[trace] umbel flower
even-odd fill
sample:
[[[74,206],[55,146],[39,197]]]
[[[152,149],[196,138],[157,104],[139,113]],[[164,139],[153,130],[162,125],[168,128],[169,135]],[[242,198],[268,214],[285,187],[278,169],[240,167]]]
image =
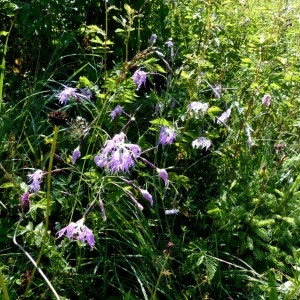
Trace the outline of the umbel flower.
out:
[[[265,94],[262,99],[262,104],[267,107],[269,107],[271,103],[271,96],[269,94]]]
[[[40,184],[42,179],[43,173],[43,171],[39,169],[33,173],[28,175],[29,181],[30,182],[29,189],[30,190],[34,191],[34,193],[36,196],[40,189]]]
[[[146,81],[147,73],[143,71],[140,69],[139,69],[135,71],[132,77],[133,80],[137,87],[137,89],[138,91],[143,83],[144,85],[145,86]]]
[[[176,137],[176,133],[173,129],[162,126],[161,129],[158,142],[158,145],[164,145],[168,144],[171,145],[174,141]]]
[[[72,222],[67,226],[58,231],[58,238],[62,237],[64,235],[70,240],[77,240],[82,243],[88,243],[92,251],[95,244],[95,241],[93,233],[91,229],[84,225],[84,218],[83,218],[76,222],[76,223]]]
[[[192,101],[189,105],[188,107],[192,115],[196,116],[196,117],[201,114],[204,115],[207,111],[209,106],[208,103],[204,103],[196,101]]]
[[[205,138],[206,137],[200,137],[198,138],[192,142],[192,146],[193,148],[197,148],[197,150],[200,146],[203,150],[205,147],[206,151],[207,151],[211,145],[211,141],[210,140]]]
[[[122,131],[120,134],[116,134],[111,140],[107,140],[99,155],[95,155],[94,160],[95,164],[99,167],[105,167],[109,172],[117,174],[121,171],[127,173],[129,172],[129,168],[134,166],[137,158],[141,155],[141,150],[138,145],[125,142],[126,136]]]

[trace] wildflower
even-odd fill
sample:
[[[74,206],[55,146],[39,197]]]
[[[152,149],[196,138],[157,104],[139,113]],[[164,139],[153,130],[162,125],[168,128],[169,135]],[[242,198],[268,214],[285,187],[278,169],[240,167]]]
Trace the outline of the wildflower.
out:
[[[77,99],[76,98],[78,97],[76,92],[76,88],[66,87],[63,91],[58,94],[59,102],[60,104],[65,105],[66,105],[68,100],[71,98]]]
[[[112,139],[107,141],[101,151],[100,155],[95,156],[94,159],[95,164],[99,167],[106,167],[106,169],[112,173],[116,173],[116,174],[120,171],[125,172],[129,172],[129,168],[134,166],[136,159],[141,155],[141,150],[139,146],[135,144],[125,143],[126,136],[122,131],[120,134],[116,134]]]
[[[156,170],[160,178],[162,178],[164,181],[166,187],[168,183],[168,174],[165,169],[162,169],[156,168]]]
[[[145,199],[149,201],[151,206],[153,206],[153,200],[152,196],[147,190],[143,189],[139,189],[140,192]]]
[[[29,191],[30,190],[34,191],[34,193],[36,196],[40,189],[40,185],[43,174],[43,171],[38,169],[37,171],[32,174],[29,174],[28,176],[29,180],[31,183],[29,187]]]
[[[166,42],[164,43],[170,48],[171,54],[172,59],[174,56],[174,45],[171,38]]]
[[[248,145],[250,149],[253,144],[253,141],[251,137],[251,132],[253,132],[253,129],[248,125],[247,124],[246,130],[246,134],[248,138]]]
[[[135,71],[132,77],[133,80],[137,87],[137,90],[139,90],[139,89],[143,83],[145,87],[146,80],[147,74],[147,73],[143,71],[140,69],[139,69]]]
[[[269,107],[271,103],[271,96],[269,94],[265,94],[262,99],[262,104],[267,107]]]
[[[123,112],[123,108],[119,105],[118,105],[113,109],[115,110],[112,110],[110,114],[111,118],[111,121],[115,119],[117,115],[121,115]]]
[[[176,137],[176,133],[173,129],[162,126],[161,129],[159,138],[158,145],[163,145],[167,144],[171,145],[175,139]]]
[[[91,99],[93,95],[92,91],[88,88],[82,88],[84,89],[80,89],[80,95],[84,97],[82,98],[89,100]]]
[[[230,117],[231,112],[231,108],[227,109],[229,110],[225,110],[227,111],[225,112],[218,118],[217,117],[218,121],[217,119],[217,124],[221,124],[222,123],[224,124],[226,120]]]
[[[165,210],[165,214],[167,215],[171,215],[178,214],[180,211],[177,209],[172,209],[168,210]]]
[[[222,91],[222,86],[220,84],[216,84],[213,88],[212,86],[212,90],[214,95],[216,99],[220,99]]]
[[[203,103],[195,101],[192,101],[188,106],[188,108],[192,114],[197,116],[198,115],[201,113],[204,115],[207,111],[209,106],[208,103]]]
[[[64,235],[70,240],[77,240],[82,243],[83,243],[87,242],[91,248],[92,251],[95,244],[95,241],[93,233],[88,227],[84,225],[84,219],[80,219],[80,220],[76,222],[77,223],[72,222],[67,226],[58,231],[58,238],[62,237]]]
[[[75,164],[77,159],[81,156],[80,147],[79,145],[73,152],[72,158],[72,162],[73,166]]]
[[[192,146],[193,148],[197,148],[197,150],[200,146],[203,150],[205,147],[206,151],[210,148],[211,144],[211,140],[207,139],[204,137],[200,137],[198,138],[192,142]]]
[[[152,45],[156,43],[157,37],[157,35],[156,34],[152,34],[150,38],[150,44],[152,44]]]
[[[29,194],[29,192],[25,192],[20,198],[21,198],[21,208],[24,213],[28,212],[30,207]]]

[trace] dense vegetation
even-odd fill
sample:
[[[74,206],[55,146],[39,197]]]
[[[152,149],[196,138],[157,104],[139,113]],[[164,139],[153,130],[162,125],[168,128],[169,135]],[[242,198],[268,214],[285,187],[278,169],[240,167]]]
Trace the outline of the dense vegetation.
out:
[[[0,0],[0,293],[3,299],[289,299],[300,299],[300,244],[299,240],[300,218],[300,155],[299,151],[300,115],[299,37],[300,33],[300,4],[295,0],[220,0],[70,1],[50,0],[22,1]]]

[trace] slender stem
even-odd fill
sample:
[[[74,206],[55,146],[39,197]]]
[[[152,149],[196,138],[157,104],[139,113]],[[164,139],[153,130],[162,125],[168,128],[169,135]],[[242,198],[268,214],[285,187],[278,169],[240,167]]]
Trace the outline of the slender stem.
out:
[[[152,300],[153,298],[153,300],[156,299],[156,294],[159,284],[161,278],[163,273],[163,271],[167,263],[168,259],[170,255],[170,254],[169,252],[166,256],[166,257],[165,261],[163,265],[157,281],[156,284],[153,294],[152,294],[150,299]]]
[[[0,267],[0,285],[2,289],[3,293],[3,296],[5,300],[9,300],[10,299],[8,294],[4,280],[2,273],[2,269]]]
[[[51,202],[51,183],[53,160],[54,158],[57,139],[58,133],[58,126],[54,125],[54,133],[51,150],[50,154],[48,170],[47,179],[47,190],[46,197],[47,201],[46,206],[45,227],[45,230],[41,247],[38,257],[36,261],[36,264],[31,276],[25,292],[25,296],[28,291],[32,281],[35,273],[39,264],[44,251],[45,246],[48,234],[49,221]]]
[[[55,296],[57,300],[60,300],[60,298],[56,291],[47,277],[42,270],[37,264],[27,251],[19,244],[18,243],[16,239],[17,232],[21,221],[22,221],[22,217],[21,217],[17,225],[14,235],[13,240],[14,244],[20,248],[32,263],[35,267],[34,271],[35,270],[37,269],[40,274],[48,285],[51,290]],[[27,289],[26,290],[24,296],[25,297]],[[7,299],[9,299],[8,297]],[[31,279],[30,280],[31,282]]]
[[[8,42],[10,34],[11,31],[13,26],[14,22],[11,22],[11,25],[6,37],[6,39],[3,50],[3,54],[2,61],[0,67],[0,109],[1,111],[3,100],[3,89],[4,81],[5,63],[5,58],[8,46]]]

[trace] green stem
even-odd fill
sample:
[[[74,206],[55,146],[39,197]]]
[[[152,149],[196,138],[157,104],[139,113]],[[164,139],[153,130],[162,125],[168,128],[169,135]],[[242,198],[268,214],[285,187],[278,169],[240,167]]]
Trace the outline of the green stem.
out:
[[[42,255],[43,255],[46,242],[48,234],[49,221],[51,202],[51,181],[53,162],[55,151],[58,133],[58,126],[54,125],[54,133],[51,150],[49,160],[47,179],[47,190],[46,197],[47,201],[46,206],[45,227],[45,228],[42,245],[37,259],[36,261],[36,265],[33,271],[24,295],[25,296],[27,292],[28,291],[32,281],[38,265],[39,265]]]
[[[163,269],[164,270],[167,263],[168,259],[170,255],[170,254],[169,252],[166,256],[165,262],[164,263],[161,269],[161,272],[160,273],[157,281],[156,284],[153,294],[152,294],[150,299],[153,300],[155,299],[156,293],[158,289],[159,283],[163,273]]]
[[[14,22],[12,22],[9,30],[7,34],[5,44],[3,50],[3,54],[2,61],[0,67],[0,110],[1,110],[3,102],[3,88],[4,80],[5,62],[5,57],[7,52],[8,44],[9,37],[13,26]]]
[[[10,299],[8,294],[4,280],[2,273],[2,269],[0,267],[0,285],[2,289],[3,293],[3,296],[5,300],[9,300]]]

